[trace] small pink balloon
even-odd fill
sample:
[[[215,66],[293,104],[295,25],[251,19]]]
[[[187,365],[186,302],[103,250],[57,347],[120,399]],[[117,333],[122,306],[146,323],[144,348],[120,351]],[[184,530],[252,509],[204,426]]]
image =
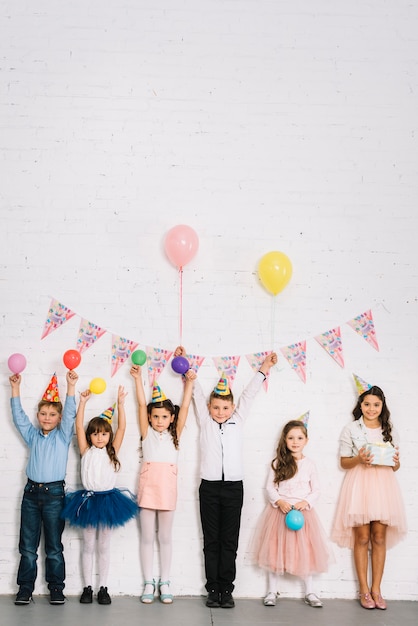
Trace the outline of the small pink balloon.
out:
[[[14,353],[9,357],[8,362],[8,366],[11,372],[15,374],[19,374],[25,369],[27,362],[25,356],[19,353]]]
[[[199,246],[199,242],[197,234],[190,226],[184,225],[177,225],[168,231],[166,236],[164,245],[167,256],[171,262],[179,268],[181,268],[189,262],[190,262],[197,252]]]

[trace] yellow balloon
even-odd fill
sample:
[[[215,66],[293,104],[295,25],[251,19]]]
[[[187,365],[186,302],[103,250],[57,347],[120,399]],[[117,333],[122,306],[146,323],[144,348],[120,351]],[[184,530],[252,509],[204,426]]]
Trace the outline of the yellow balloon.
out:
[[[96,394],[100,394],[104,392],[106,388],[106,383],[104,379],[100,378],[95,378],[91,380],[89,388],[92,393]]]
[[[259,278],[263,285],[271,294],[276,295],[284,289],[291,279],[292,273],[292,265],[290,260],[284,252],[276,251],[271,251],[263,256],[259,262],[258,269]]]

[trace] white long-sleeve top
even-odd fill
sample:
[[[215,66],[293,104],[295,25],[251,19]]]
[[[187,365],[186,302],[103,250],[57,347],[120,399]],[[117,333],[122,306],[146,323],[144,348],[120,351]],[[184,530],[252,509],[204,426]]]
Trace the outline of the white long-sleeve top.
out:
[[[257,372],[240,396],[236,407],[231,417],[221,425],[211,418],[208,408],[207,400],[197,379],[193,388],[193,400],[200,428],[200,450],[201,454],[200,475],[202,479],[210,481],[224,480],[229,481],[239,481],[243,479],[242,439],[243,435],[243,427],[253,401],[265,378],[263,373]]]
[[[317,469],[315,464],[309,457],[304,457],[297,461],[298,470],[296,474],[290,479],[282,481],[278,484],[274,482],[274,470],[270,467],[266,485],[266,489],[268,498],[271,505],[277,508],[276,501],[283,500],[293,505],[302,500],[308,501],[309,509],[313,507],[320,495],[320,484]]]

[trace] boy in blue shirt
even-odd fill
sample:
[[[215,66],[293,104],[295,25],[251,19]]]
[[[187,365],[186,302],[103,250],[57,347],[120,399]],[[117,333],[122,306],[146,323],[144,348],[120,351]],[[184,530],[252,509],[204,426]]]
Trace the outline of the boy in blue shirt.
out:
[[[11,406],[14,424],[29,448],[29,458],[26,469],[28,480],[25,486],[22,500],[19,551],[21,555],[17,578],[19,589],[15,599],[16,606],[30,604],[37,574],[37,553],[43,528],[45,547],[45,576],[50,593],[50,604],[63,604],[65,600],[64,594],[65,564],[61,539],[64,528],[64,520],[60,518],[64,500],[64,485],[69,447],[74,431],[74,422],[76,414],[75,385],[79,376],[72,370],[66,373],[67,391],[64,410],[59,398],[57,380],[54,374],[46,391],[38,406],[37,416],[39,427],[33,425],[21,406],[20,395],[21,375],[16,373],[9,378],[11,386]]]

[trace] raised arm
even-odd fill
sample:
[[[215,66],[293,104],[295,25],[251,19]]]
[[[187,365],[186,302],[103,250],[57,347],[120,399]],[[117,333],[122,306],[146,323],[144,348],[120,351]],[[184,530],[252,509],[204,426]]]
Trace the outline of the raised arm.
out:
[[[117,454],[121,446],[124,436],[126,428],[125,398],[126,398],[127,392],[125,392],[123,386],[119,386],[118,389],[117,412],[118,412],[118,424],[114,439],[113,444],[116,454]]]
[[[137,365],[133,365],[131,368],[130,373],[134,379],[135,383],[136,395],[138,406],[138,413],[140,434],[142,439],[145,438],[148,431],[149,424],[148,419],[147,406],[143,384],[141,372],[141,367]]]
[[[80,393],[80,397],[78,409],[76,415],[76,434],[79,450],[82,457],[89,446],[87,442],[84,426],[85,406],[87,402],[91,396],[91,392],[89,389]]]
[[[184,386],[183,399],[180,408],[177,423],[177,436],[179,440],[186,422],[190,405],[192,398],[192,394],[194,382],[196,378],[196,374],[193,370],[189,370],[184,377]]]

